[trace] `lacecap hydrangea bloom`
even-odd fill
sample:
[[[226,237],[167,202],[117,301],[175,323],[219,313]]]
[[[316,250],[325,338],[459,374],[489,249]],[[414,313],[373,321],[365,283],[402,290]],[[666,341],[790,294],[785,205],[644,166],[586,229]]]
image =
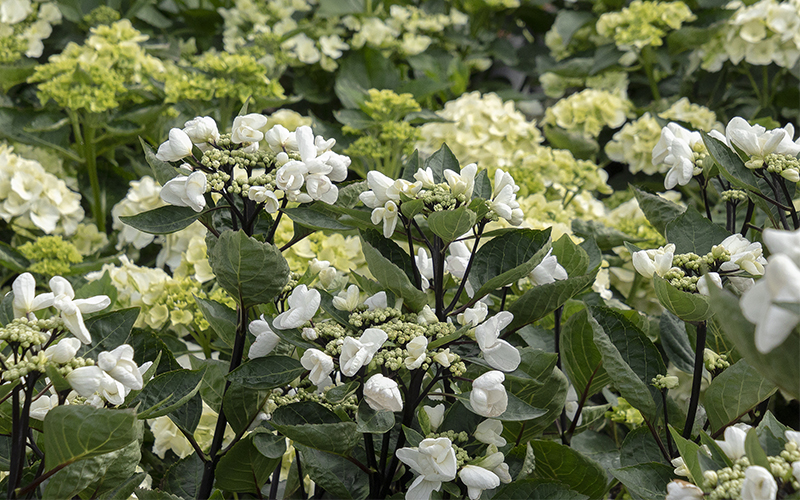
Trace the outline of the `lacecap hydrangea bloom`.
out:
[[[29,82],[38,84],[38,96],[43,103],[52,98],[60,107],[97,113],[116,108],[126,102],[140,102],[143,98],[139,93],[131,91],[136,88],[155,90],[150,81],[151,77],[159,82],[164,80],[165,67],[161,60],[146,53],[141,44],[150,38],[134,28],[129,20],[123,19],[111,25],[102,25],[91,29],[90,34],[82,46],[72,42],[59,54],[50,57],[48,63],[37,67]]]
[[[597,22],[597,32],[601,35],[613,39],[615,43],[621,50],[640,52],[645,46],[661,46],[669,30],[678,30],[683,23],[696,19],[690,8],[682,1],[668,2],[646,1],[635,0],[618,12],[609,12],[601,15]]]
[[[62,20],[62,16],[56,2],[43,2],[27,0],[3,0],[0,4],[0,62],[5,64],[13,62],[25,56],[31,58],[37,58],[41,56],[44,48],[43,40],[48,38],[52,32],[52,26],[60,24]]]
[[[68,237],[73,234],[84,217],[84,212],[80,204],[81,196],[67,188],[64,181],[49,173],[36,161],[23,158],[13,153],[13,149],[4,144],[0,144],[0,217],[7,222],[22,228],[40,230],[48,234],[60,234]]]
[[[796,0],[783,1],[769,0],[761,0],[752,4],[734,3],[730,5],[737,9],[731,17],[724,21],[721,29],[717,31],[714,37],[695,51],[692,56],[704,70],[713,72],[720,71],[727,60],[736,65],[743,61],[753,65],[768,65],[773,63],[784,68],[792,68],[800,57],[800,3]]]
[[[557,126],[569,132],[590,138],[596,138],[605,127],[615,129],[620,127],[627,121],[632,108],[631,102],[610,92],[591,89],[587,89],[560,100],[553,106],[546,110],[544,123]]]

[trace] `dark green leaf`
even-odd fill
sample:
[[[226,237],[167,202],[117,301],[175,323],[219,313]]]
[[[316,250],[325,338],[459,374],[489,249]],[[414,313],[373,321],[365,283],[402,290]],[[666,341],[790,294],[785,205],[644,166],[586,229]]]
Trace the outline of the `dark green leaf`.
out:
[[[23,273],[29,268],[31,264],[29,260],[8,244],[4,242],[0,242],[0,265],[1,265],[17,273]]]
[[[46,459],[46,470],[51,470],[57,466],[108,453],[123,448],[137,438],[136,415],[133,410],[115,410],[77,405],[67,405],[53,408],[47,414],[44,421],[44,442],[47,450]]]
[[[620,464],[624,467],[650,462],[659,462],[664,463],[665,459],[659,448],[657,443],[647,427],[641,426],[628,433],[623,442],[620,452]]]
[[[352,227],[339,222],[334,218],[327,215],[321,211],[306,207],[291,208],[283,209],[283,212],[293,221],[308,228],[316,230],[325,230],[346,231],[352,229]]]
[[[693,208],[689,206],[682,214],[667,224],[665,232],[667,241],[676,245],[675,254],[694,252],[702,257],[710,252],[713,246],[718,245],[731,234],[726,229],[710,221]]]
[[[603,469],[595,462],[585,457],[578,452],[568,447],[552,441],[534,440],[529,443],[534,451],[536,464],[533,476],[537,478],[554,480],[570,486],[570,488],[591,498],[601,498],[605,492],[606,484],[606,475]]]
[[[178,461],[167,470],[163,482],[163,486],[173,493],[187,500],[192,500],[196,498],[198,490],[202,480],[204,466],[203,462],[195,452],[190,455]]]
[[[287,385],[305,371],[300,361],[286,356],[269,356],[249,360],[228,374],[226,378],[232,383],[237,383],[247,388],[261,390],[268,390]]]
[[[131,216],[121,216],[120,220],[127,225],[132,227],[140,231],[152,234],[170,234],[184,229],[200,218],[203,212],[197,212],[190,207],[185,207],[169,205],[154,209]]]
[[[95,358],[101,351],[110,351],[122,344],[128,343],[133,327],[139,315],[139,308],[128,308],[107,313],[91,317],[85,321],[85,325],[91,334],[93,343],[89,346],[83,346],[78,354],[79,356]]]
[[[266,391],[261,391],[241,386],[237,383],[232,383],[224,394],[222,407],[225,414],[231,427],[237,434],[247,429],[265,404],[269,393]]]
[[[704,393],[702,401],[706,411],[712,431],[717,431],[733,422],[775,392],[776,386],[765,378],[754,368],[743,359],[727,368],[713,380]]]
[[[259,493],[262,486],[266,483],[277,464],[279,459],[270,459],[261,454],[253,444],[253,434],[236,443],[220,460],[215,471],[215,487],[225,491]]]
[[[588,385],[587,397],[590,397],[598,392],[610,382],[610,378],[602,366],[602,357],[594,342],[593,326],[590,322],[589,310],[584,309],[578,313],[572,315],[563,326],[561,338],[562,354],[562,362],[565,370],[575,388],[577,394],[583,394]]]
[[[396,295],[404,299],[404,304],[408,306],[412,311],[419,312],[427,303],[427,295],[413,285],[404,271],[387,258],[385,257],[362,236],[361,238],[362,248],[369,270],[381,285]]]
[[[665,351],[669,359],[677,368],[686,373],[693,373],[694,355],[694,351],[691,347],[685,325],[683,321],[669,311],[665,311],[660,318],[660,334],[661,344]]]
[[[625,241],[642,241],[641,239],[633,237],[614,228],[611,228],[597,221],[586,221],[579,219],[572,220],[572,230],[574,234],[586,238],[592,237],[596,240],[598,247],[602,250],[609,250],[615,247],[623,245]]]
[[[665,234],[667,224],[674,220],[684,212],[684,208],[658,195],[648,193],[633,186],[634,193],[641,209],[652,226],[662,234]]]
[[[561,238],[554,242],[552,246],[553,250],[552,255],[556,257],[558,264],[564,268],[570,277],[585,275],[590,269],[588,268],[589,262],[589,257],[585,250],[580,246],[576,245],[568,234],[564,234]]]
[[[545,410],[533,407],[512,393],[508,393],[508,404],[505,412],[494,418],[504,421],[527,421],[541,416],[545,414]],[[471,393],[467,392],[457,396],[463,405],[474,412],[469,401]]]
[[[282,458],[286,451],[286,441],[285,437],[267,432],[254,432],[253,443],[260,453],[268,458],[277,459]]]
[[[650,462],[620,468],[610,471],[618,480],[625,485],[629,493],[637,500],[661,500],[666,498],[667,484],[674,478],[673,467],[660,463]]]
[[[303,470],[317,484],[335,498],[344,499],[363,500],[369,495],[369,480],[367,474],[343,457],[316,450],[299,444],[297,448],[300,453]]]
[[[533,287],[513,303],[509,309],[514,315],[514,320],[507,328],[512,331],[542,318],[554,311],[568,300],[578,294],[594,282],[596,271],[585,275],[574,277],[548,284]]]
[[[217,278],[217,283],[245,307],[268,302],[280,293],[288,281],[289,275],[289,267],[279,250],[273,245],[250,238],[242,231],[224,231],[219,238],[207,237],[209,262]]]
[[[542,230],[521,229],[498,236],[481,245],[476,254],[468,278],[474,289],[479,290],[475,296],[479,297],[496,289],[514,282],[528,275],[542,259],[549,248],[548,241],[550,237],[551,229]]]
[[[357,428],[357,432],[362,433],[382,434],[387,432],[395,425],[395,416],[393,412],[386,410],[375,411],[367,403],[362,401],[359,405],[356,417]]]
[[[653,282],[656,295],[663,306],[682,320],[694,322],[706,320],[712,315],[712,312],[706,296],[695,293],[685,292],[676,288],[659,276],[653,275]]]
[[[296,443],[300,443],[316,449],[344,456],[348,456],[350,452],[360,439],[360,434],[356,433],[356,422],[344,422],[317,424],[281,425],[273,418],[270,423],[276,430]]]
[[[361,238],[380,253],[384,257],[393,263],[405,273],[409,280],[414,280],[412,257],[396,243],[390,239],[384,238],[380,232],[373,230],[360,231]]]
[[[344,402],[349,396],[353,395],[360,385],[359,381],[351,381],[351,382],[332,387],[325,393],[325,398],[329,403],[338,404]]]
[[[745,449],[745,456],[748,458],[751,465],[760,466],[768,470],[772,470],[766,453],[760,444],[757,433],[757,429],[752,428],[747,431],[747,433],[744,445]]]
[[[537,479],[526,479],[519,481],[515,481],[509,484],[503,485],[498,489],[491,500],[537,499],[558,500],[588,500],[590,497],[569,488],[568,484],[563,484],[557,481]]]
[[[132,401],[131,406],[139,405],[140,411],[137,418],[144,419],[149,419],[169,414],[188,402],[199,390],[204,374],[203,370],[194,371],[183,369],[163,373],[154,377]]]
[[[214,331],[225,344],[232,348],[235,340],[236,332],[238,321],[238,316],[236,311],[216,301],[205,299],[195,296],[195,300],[199,309]]]
[[[458,160],[445,143],[442,147],[425,160],[423,167],[424,169],[431,168],[433,174],[434,182],[439,183],[446,182],[444,175],[444,170],[450,170],[460,174],[460,164]]]
[[[428,217],[428,225],[431,231],[442,239],[446,243],[453,241],[461,236],[474,226],[477,215],[466,207],[463,206],[457,209],[441,211],[431,213]]]

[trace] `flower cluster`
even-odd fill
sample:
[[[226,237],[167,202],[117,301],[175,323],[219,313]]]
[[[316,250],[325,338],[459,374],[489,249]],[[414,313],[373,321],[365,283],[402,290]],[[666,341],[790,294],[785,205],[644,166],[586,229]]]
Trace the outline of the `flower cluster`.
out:
[[[27,0],[5,0],[0,6],[0,63],[8,64],[25,56],[31,58],[37,58],[41,56],[44,48],[43,40],[48,38],[52,32],[52,26],[60,24],[62,20],[62,16],[55,2],[43,2]]]
[[[238,195],[257,204],[269,213],[277,213],[281,203],[294,202],[306,203],[316,200],[329,204],[335,203],[338,197],[338,187],[332,183],[346,180],[350,158],[332,152],[336,140],[314,136],[310,127],[302,126],[293,132],[278,124],[265,133],[261,131],[268,121],[264,115],[253,113],[234,118],[231,135],[220,135],[214,120],[209,117],[198,117],[186,123],[183,129],[174,128],[170,131],[169,140],[161,144],[156,155],[159,160],[173,162],[188,158],[193,164],[183,163],[181,167],[193,172],[189,175],[178,175],[166,183],[160,193],[161,199],[172,205],[189,207],[200,213],[206,206],[206,192],[218,193],[224,196]],[[196,145],[204,154],[198,161],[191,152]],[[268,145],[268,149],[258,149],[262,140]]]
[[[692,253],[675,255],[675,244],[669,244],[658,249],[637,251],[632,257],[634,267],[642,276],[651,277],[655,274],[663,278],[675,287],[685,291],[708,295],[708,287],[712,284],[721,288],[723,278],[729,280],[734,287],[740,290],[746,290],[753,286],[753,279],[747,276],[763,276],[767,260],[763,257],[761,244],[757,242],[752,243],[738,233],[730,236],[717,245],[705,257]]]
[[[743,61],[755,65],[767,65],[774,63],[784,68],[792,68],[800,57],[800,39],[796,36],[800,25],[800,3],[795,0],[780,2],[773,0],[761,0],[754,3],[740,4],[735,12],[723,25],[713,38],[696,50],[694,57],[701,62],[702,68],[711,72],[720,71],[727,60],[736,65]]]
[[[237,0],[233,8],[219,10],[225,20],[224,42],[225,50],[231,53],[250,53],[273,71],[288,66],[318,65],[323,71],[333,72],[339,67],[337,62],[347,51],[367,47],[402,56],[412,56],[424,52],[435,39],[442,39],[442,31],[457,30],[467,24],[469,18],[454,8],[448,13],[432,13],[414,6],[392,5],[388,10],[382,9],[370,15],[349,15],[341,17],[318,15],[315,9],[316,3],[305,0],[272,2],[263,4],[249,0]]]
[[[445,103],[444,109],[436,114],[449,121],[444,123],[429,123],[420,127],[420,134],[423,139],[416,147],[423,153],[431,154],[445,143],[462,163],[477,163],[481,165],[490,165],[505,169],[511,169],[520,164],[522,160],[537,149],[543,138],[534,121],[529,121],[515,106],[513,101],[504,101],[497,95],[493,93],[482,94],[478,91],[464,94],[455,100]]]
[[[163,82],[165,70],[164,64],[157,58],[147,54],[141,44],[149,38],[134,28],[129,20],[123,19],[109,26],[105,24],[91,29],[91,34],[82,46],[72,42],[59,54],[52,56],[46,64],[37,67],[29,82],[39,83],[38,90],[39,99],[44,103],[51,99],[64,108],[97,113],[116,108],[125,102],[140,102],[144,98],[134,89],[153,89],[150,78]]]
[[[779,489],[790,494],[800,488],[800,433],[788,430],[781,436],[776,436],[777,440],[783,443],[783,451],[778,455],[766,457],[769,468],[752,464],[744,442],[750,432],[758,432],[747,424],[739,423],[725,429],[724,440],[717,440],[716,444],[732,465],[705,471],[702,478],[692,477],[682,457],[673,460],[676,474],[687,477],[691,482],[682,480],[674,480],[667,485],[667,500],[696,499],[707,498],[713,500],[741,499],[776,500]],[[704,445],[702,449],[708,458],[712,456],[708,447]]]
[[[49,234],[73,235],[84,216],[84,212],[80,204],[80,195],[70,190],[64,181],[49,173],[36,161],[23,158],[6,145],[0,143],[0,218],[17,226],[28,229],[37,229]]]
[[[800,152],[800,138],[794,142],[794,126],[790,123],[782,128],[777,128],[769,130],[760,125],[751,125],[741,117],[735,117],[726,125],[724,137],[719,131],[711,131],[709,135],[723,142],[735,153],[740,154],[737,149],[743,153],[746,167],[753,170],[762,168],[766,164],[783,177],[794,182],[800,181],[800,165],[795,158]]]
[[[560,127],[568,132],[589,138],[596,138],[605,127],[615,129],[621,127],[627,120],[632,108],[632,103],[626,99],[610,92],[592,89],[587,89],[560,100],[553,106],[546,110],[544,123]]]
[[[768,353],[785,341],[800,320],[800,315],[796,314],[789,306],[782,306],[781,303],[795,304],[800,303],[800,289],[797,284],[796,278],[800,277],[800,255],[798,251],[800,240],[800,232],[793,232],[765,229],[762,240],[771,252],[764,276],[741,297],[740,304],[744,317],[756,325],[755,336],[755,344],[760,353]]]
[[[618,12],[611,12],[601,15],[597,22],[596,31],[601,35],[613,39],[616,45],[622,50],[639,52],[646,46],[661,46],[669,30],[678,30],[682,24],[697,19],[690,9],[683,1],[666,2],[633,0],[627,7]]]

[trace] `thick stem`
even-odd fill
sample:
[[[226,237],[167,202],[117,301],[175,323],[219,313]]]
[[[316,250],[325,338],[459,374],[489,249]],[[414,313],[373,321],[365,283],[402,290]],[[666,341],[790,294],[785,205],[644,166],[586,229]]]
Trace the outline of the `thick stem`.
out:
[[[413,243],[413,239],[411,229],[411,221],[410,221],[401,215],[401,219],[403,223],[406,232],[411,260],[415,283],[416,288],[422,290],[422,284],[420,272],[417,265],[415,255]]]
[[[203,475],[200,488],[197,491],[197,499],[205,499],[209,497],[213,488],[215,469],[221,455],[219,454],[222,444],[227,423],[227,420],[224,412],[220,411],[216,425],[209,455],[210,460],[204,463]],[[237,309],[238,315],[238,322],[236,336],[229,368],[229,372],[232,371],[240,365],[242,360],[246,336],[248,313],[248,309],[240,305]],[[223,396],[230,386],[230,382],[226,382]]]
[[[669,451],[670,458],[675,456],[673,444],[671,434],[668,429],[669,429],[668,411],[667,404],[667,389],[661,389],[662,402],[663,406],[664,418],[664,426],[667,430],[666,434],[667,440],[667,444]]]
[[[12,392],[12,445],[9,470],[7,496],[10,499],[14,498],[14,492],[20,479],[20,475],[18,471],[21,470],[20,465],[24,457],[24,446],[19,446],[19,436],[22,435],[20,421],[19,392],[21,387],[15,387]]]
[[[269,496],[269,500],[276,500],[280,479],[280,474],[282,467],[282,461],[279,461],[271,476],[271,480]]]
[[[800,222],[797,211],[794,206],[792,198],[789,192],[784,179],[780,176],[774,173],[771,173],[775,181],[780,187],[783,193],[787,205],[790,209],[790,213],[794,229],[798,229],[800,226]]]
[[[459,286],[452,301],[445,310],[445,315],[449,314],[457,304],[459,298],[467,283],[469,274],[477,252],[481,236],[482,235],[485,223],[481,222],[478,227],[470,258]]]
[[[433,245],[431,249],[432,255],[435,303],[435,311],[438,321],[445,322],[446,316],[444,301],[443,281],[444,269],[443,240],[437,236],[433,237]]]
[[[106,228],[105,224],[106,220],[103,200],[101,193],[97,168],[97,162],[95,142],[96,129],[88,124],[84,120],[84,156],[91,186],[93,202],[92,203],[92,213],[96,223],[100,232],[105,232]]]
[[[555,322],[554,331],[555,351],[557,356],[556,365],[559,370],[562,370],[562,364],[560,348],[561,322],[563,311],[563,305],[554,311],[554,320]],[[568,439],[566,425],[567,418],[565,408],[563,408],[559,416],[559,432],[560,430],[562,444],[568,444]]]
[[[682,435],[685,440],[690,438],[699,401],[701,383],[702,381],[702,372],[704,365],[704,352],[706,343],[707,331],[707,327],[706,322],[700,322],[697,327],[696,345],[691,396],[687,416]]]
[[[405,400],[407,404],[405,406],[403,415],[402,424],[409,427],[412,423],[416,407],[409,403],[417,400],[420,390],[425,371],[421,370],[413,370]],[[394,472],[397,467],[399,460],[395,452],[404,446],[405,442],[405,435],[401,427],[395,448],[389,467],[385,471],[382,488],[379,498],[385,498],[389,491]],[[383,438],[388,439],[388,432]]]

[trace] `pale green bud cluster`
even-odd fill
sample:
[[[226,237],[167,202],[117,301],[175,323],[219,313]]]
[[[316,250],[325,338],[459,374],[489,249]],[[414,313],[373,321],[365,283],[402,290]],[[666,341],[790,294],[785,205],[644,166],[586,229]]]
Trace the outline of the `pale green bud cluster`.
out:
[[[717,353],[710,349],[706,348],[704,351],[703,360],[704,358],[704,364],[707,370],[712,371],[728,368],[730,364],[727,360],[727,356]]]
[[[404,365],[404,361],[408,354],[406,350],[397,347],[393,349],[383,349],[377,353],[375,355],[373,359],[378,366],[384,366],[393,371],[399,371]]]
[[[63,240],[62,236],[44,236],[18,247],[19,252],[33,263],[28,267],[29,271],[47,276],[52,276],[68,274],[72,264],[83,262],[83,257],[74,244]]]
[[[614,39],[617,46],[623,49],[631,49],[640,50],[647,46],[660,46],[669,30],[675,30],[680,29],[682,23],[696,19],[689,7],[682,2],[660,2],[635,0],[627,7],[618,12],[611,12],[602,15],[597,23],[597,30],[599,34]]]
[[[280,297],[279,295],[279,300],[283,301],[287,299],[288,297],[298,285],[301,275],[296,272],[290,272],[289,279],[287,283],[283,288]]]
[[[783,451],[779,454],[783,459],[790,463],[797,461],[800,461],[800,448],[796,442],[792,441],[788,441],[785,445]]]
[[[618,400],[618,404],[604,414],[606,417],[615,422],[627,424],[632,427],[636,427],[642,424],[644,421],[642,414],[635,408],[630,405],[624,398],[620,397]]]
[[[299,402],[308,401],[315,402],[332,411],[342,408],[346,411],[352,412],[356,410],[358,406],[358,401],[355,394],[348,397],[342,402],[335,404],[328,402],[325,398],[324,394],[316,392],[316,389],[308,390],[305,388],[301,387],[296,389],[290,394],[283,394],[283,390],[274,390],[270,399],[276,407],[284,406]]]
[[[457,441],[462,443],[467,442],[469,438],[469,434],[465,431],[460,432],[456,432],[452,430],[448,430],[443,432],[432,432],[426,435],[426,438],[434,439],[443,437],[450,439],[454,443]]]
[[[224,172],[218,171],[217,172],[206,174],[207,183],[206,192],[220,192],[224,190],[226,185],[230,179],[230,175]]]
[[[466,450],[453,443],[452,446],[455,452],[457,464],[457,469],[459,469],[470,462],[472,459],[469,454]]]
[[[687,276],[684,270],[678,267],[673,267],[664,274],[663,278],[669,282],[674,287],[680,290],[691,293],[697,291],[697,283],[700,278],[699,276]]]
[[[102,25],[112,24],[120,19],[120,14],[117,10],[105,5],[101,5],[91,11],[83,17],[83,22],[91,27]]]
[[[800,181],[800,160],[790,155],[769,154],[764,159],[767,171],[773,173],[780,175],[786,179],[795,182]]]
[[[679,380],[677,376],[665,376],[660,374],[652,379],[651,384],[655,387],[659,389],[673,389],[679,386]]]
[[[5,361],[7,369],[3,371],[2,378],[4,380],[12,382],[33,372],[45,373],[48,366],[55,366],[64,377],[76,368],[94,365],[94,360],[76,357],[63,364],[58,364],[48,359],[42,350],[36,354],[27,356],[16,363],[10,358]]]
[[[457,195],[452,194],[448,183],[441,183],[435,185],[430,189],[423,190],[417,198],[422,200],[428,210],[433,212],[451,210],[456,208],[460,205],[469,202],[463,194]]]
[[[726,190],[721,193],[721,197],[723,201],[728,202],[740,202],[747,201],[748,197],[745,191],[736,189],[732,189],[730,190]]]
[[[0,342],[6,342],[10,344],[17,344],[25,350],[33,346],[46,344],[50,337],[48,331],[52,331],[64,328],[63,321],[60,317],[52,317],[48,319],[34,319],[30,320],[24,316],[13,320],[0,329]]]
[[[720,469],[716,472],[716,481],[712,483],[709,479],[715,479],[710,475],[706,480],[705,487],[708,489],[714,487],[713,491],[708,496],[709,500],[722,500],[739,497],[742,485],[744,481],[746,469],[751,465],[749,461],[745,456],[735,461],[733,466]]]
[[[453,334],[456,330],[456,326],[451,323],[438,322],[434,323],[431,323],[425,326],[425,335],[432,339],[437,339]]]
[[[398,319],[402,316],[402,312],[398,309],[394,308],[380,308],[380,309],[356,311],[350,314],[348,321],[353,327],[366,329],[374,325],[388,322],[393,319]],[[389,337],[389,340],[394,341],[395,339],[390,331],[387,327],[382,327]]]

